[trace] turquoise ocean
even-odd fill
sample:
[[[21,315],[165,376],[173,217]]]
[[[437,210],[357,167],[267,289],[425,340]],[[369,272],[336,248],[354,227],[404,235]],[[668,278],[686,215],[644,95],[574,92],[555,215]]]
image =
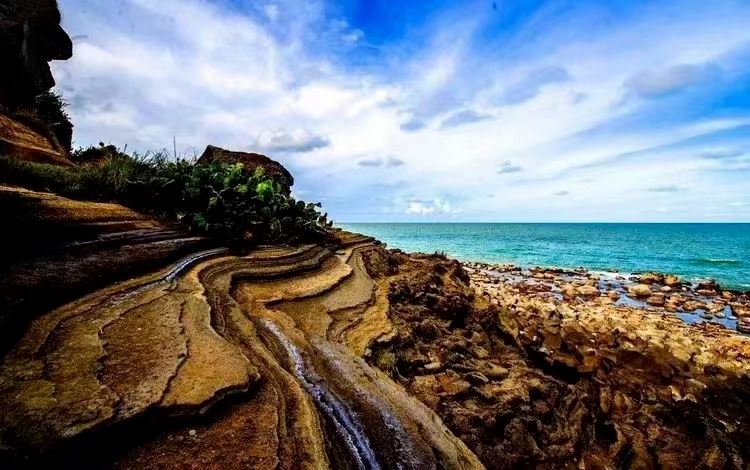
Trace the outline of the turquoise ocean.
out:
[[[461,260],[494,263],[509,263],[524,267],[538,266],[568,268],[583,267],[590,270],[629,273],[652,271],[677,274],[691,281],[710,278],[716,279],[723,287],[740,290],[750,290],[750,224],[578,224],[482,223],[354,223],[339,225],[343,228],[375,237],[392,248],[398,248],[408,252],[444,252],[449,256]]]

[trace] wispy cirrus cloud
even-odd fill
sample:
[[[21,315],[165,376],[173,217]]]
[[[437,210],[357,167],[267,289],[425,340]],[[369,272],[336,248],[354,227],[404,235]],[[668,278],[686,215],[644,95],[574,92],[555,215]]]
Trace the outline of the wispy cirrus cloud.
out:
[[[547,66],[540,68],[534,69],[527,74],[523,79],[512,85],[503,93],[501,101],[509,105],[519,104],[534,98],[540,93],[545,86],[554,84],[563,83],[572,80],[568,70],[560,66]]]

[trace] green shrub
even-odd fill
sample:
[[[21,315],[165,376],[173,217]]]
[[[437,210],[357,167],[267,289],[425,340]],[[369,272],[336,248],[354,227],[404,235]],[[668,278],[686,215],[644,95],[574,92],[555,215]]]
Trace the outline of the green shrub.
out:
[[[0,158],[0,181],[39,190],[49,191],[77,199],[116,202],[185,224],[194,231],[218,237],[232,243],[276,243],[320,239],[331,224],[318,210],[321,204],[309,204],[286,195],[279,184],[265,176],[261,167],[248,177],[241,163],[231,164],[216,162],[202,166],[185,160],[168,161],[165,154],[155,154],[143,156],[129,156],[118,152],[95,164],[69,168],[21,161],[8,158]]]
[[[68,103],[63,99],[62,95],[52,91],[47,91],[35,97],[33,107],[36,113],[41,120],[50,126],[61,123],[68,122],[70,118],[66,110]]]

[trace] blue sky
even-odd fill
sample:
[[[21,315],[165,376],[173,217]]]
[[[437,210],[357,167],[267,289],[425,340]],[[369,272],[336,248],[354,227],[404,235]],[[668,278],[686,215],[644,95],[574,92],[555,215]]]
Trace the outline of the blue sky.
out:
[[[232,149],[260,151],[282,162],[296,175],[295,195],[322,202],[335,221],[750,221],[750,1],[629,1],[503,0],[395,2],[391,1],[201,0],[60,0],[64,26],[74,39],[74,58],[52,64],[59,90],[70,102],[77,146],[106,142],[137,151],[171,148],[174,135],[180,154],[193,156],[210,143]]]

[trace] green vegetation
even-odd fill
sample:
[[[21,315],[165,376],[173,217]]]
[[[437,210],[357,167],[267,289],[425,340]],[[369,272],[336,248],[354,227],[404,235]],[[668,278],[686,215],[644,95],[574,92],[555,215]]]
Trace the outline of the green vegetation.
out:
[[[84,166],[66,167],[28,162],[12,158],[0,158],[0,182],[22,186],[31,189],[52,192],[75,199],[119,202],[129,207],[185,224],[195,232],[219,237],[231,243],[266,243],[291,242],[320,239],[331,224],[318,210],[320,204],[309,204],[286,195],[281,185],[265,176],[262,168],[256,168],[250,177],[241,164],[212,163],[202,166],[186,160],[169,161],[164,153],[131,156],[106,148],[108,152],[102,160]],[[85,160],[84,152],[94,153],[90,148],[77,153],[78,158]]]
[[[69,122],[69,116],[66,110],[68,105],[61,95],[52,91],[47,91],[35,97],[33,108],[39,118],[48,125],[53,126],[65,122]]]
[[[69,149],[71,144],[72,134],[72,127],[69,116],[66,110],[68,104],[61,95],[52,91],[47,91],[35,97],[33,102],[17,107],[11,111],[12,117],[24,123],[39,132],[49,137],[54,137],[64,149]]]

